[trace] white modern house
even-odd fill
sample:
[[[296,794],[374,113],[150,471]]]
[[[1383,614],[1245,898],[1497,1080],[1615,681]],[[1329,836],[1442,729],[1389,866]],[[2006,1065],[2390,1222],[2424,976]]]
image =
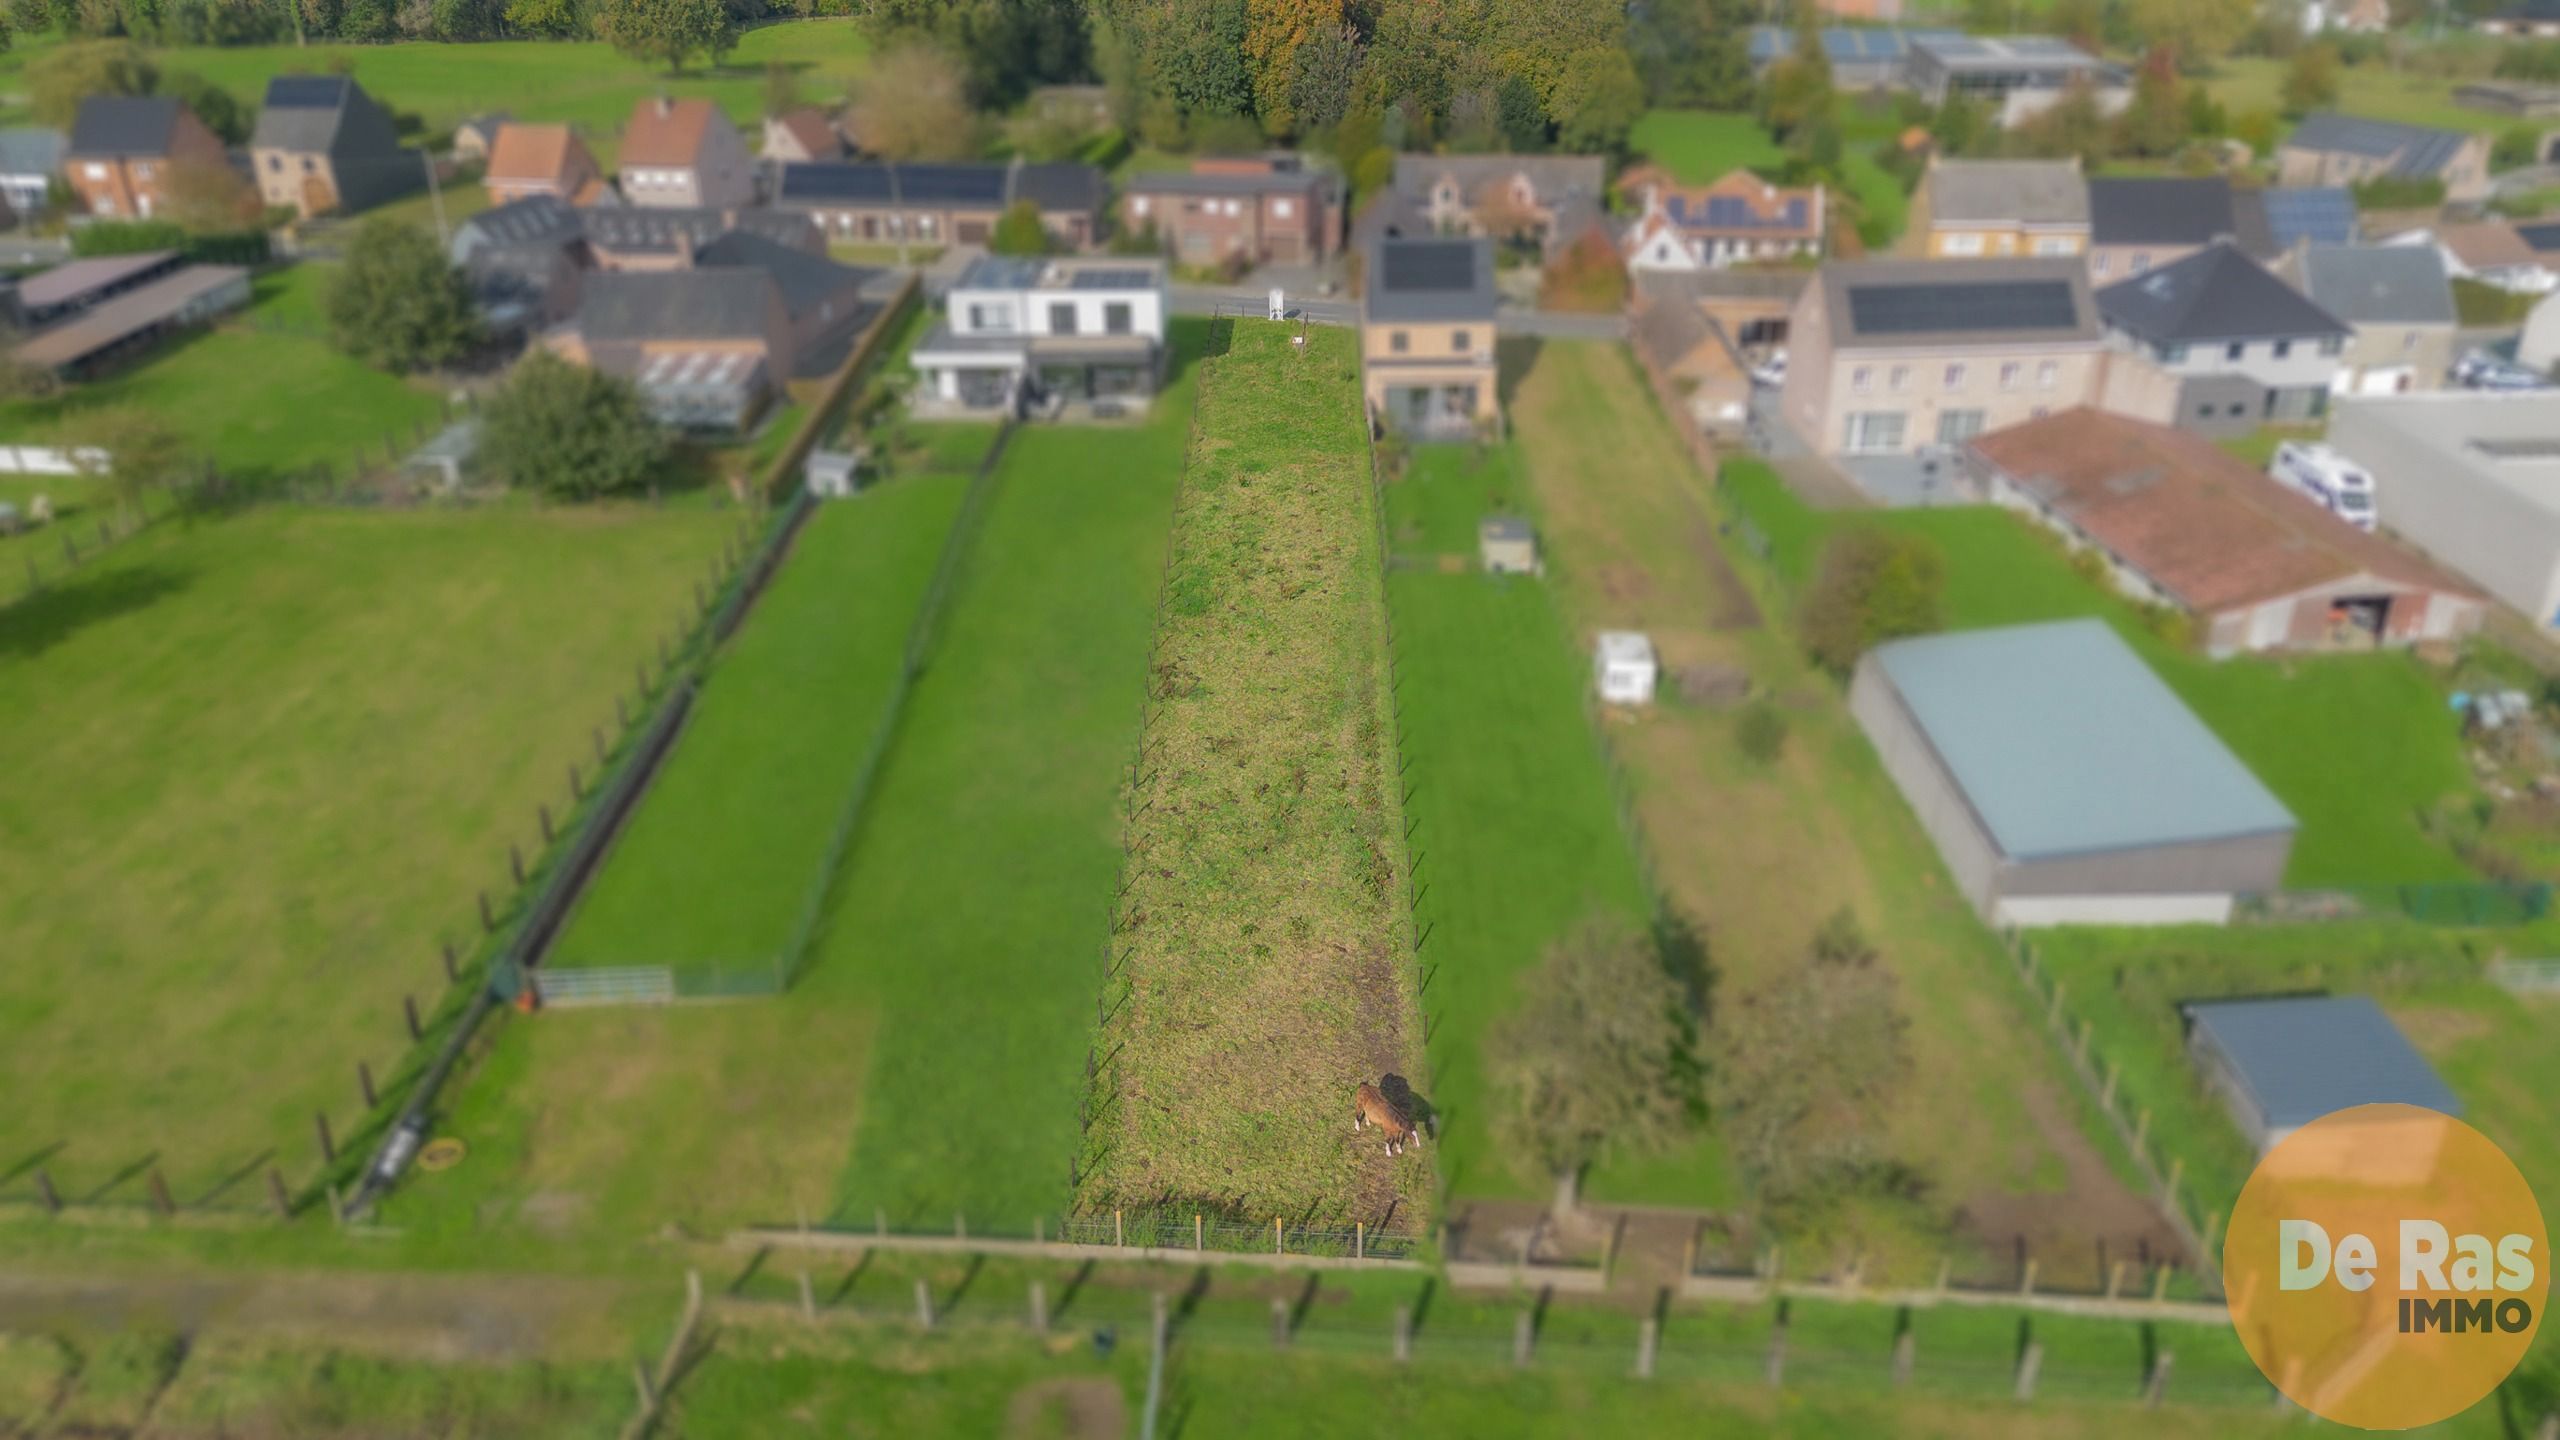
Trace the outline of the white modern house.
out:
[[[2100,406],[2120,414],[2218,436],[2245,433],[2266,423],[2311,423],[2325,415],[2346,346],[2355,336],[2350,326],[2225,242],[2095,292],[2113,351]]]
[[[948,292],[945,318],[918,343],[910,359],[919,381],[913,401],[922,416],[1074,413],[1091,419],[1143,414],[1163,377],[1168,302],[1166,265],[1162,260],[1138,258],[1030,258],[989,256],[971,263]]]

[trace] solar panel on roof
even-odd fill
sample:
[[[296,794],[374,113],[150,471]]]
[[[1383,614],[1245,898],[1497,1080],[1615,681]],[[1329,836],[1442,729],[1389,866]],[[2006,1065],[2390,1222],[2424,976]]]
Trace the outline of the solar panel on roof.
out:
[[[1077,270],[1070,278],[1069,288],[1078,290],[1138,289],[1148,287],[1152,272],[1138,268],[1115,268],[1103,270]]]
[[[1467,291],[1475,284],[1474,246],[1468,242],[1450,241],[1406,244],[1386,247],[1383,254],[1383,281],[1387,289],[1399,291]]]
[[[270,108],[335,108],[340,99],[343,83],[339,76],[280,76],[271,80],[265,99],[265,105]]]
[[[1939,282],[1848,287],[1847,298],[1853,325],[1863,334],[1911,334],[1946,331],[2070,329],[2078,320],[2068,282],[2039,280],[1954,284]]]
[[[2316,244],[2349,244],[2356,239],[2357,217],[2351,193],[2343,189],[2308,188],[2304,189],[2271,189],[2263,193],[2264,207],[2273,240],[2280,249],[2290,248],[2297,239],[2307,239]]]
[[[2518,225],[2518,233],[2530,247],[2537,251],[2560,250],[2560,222]]]

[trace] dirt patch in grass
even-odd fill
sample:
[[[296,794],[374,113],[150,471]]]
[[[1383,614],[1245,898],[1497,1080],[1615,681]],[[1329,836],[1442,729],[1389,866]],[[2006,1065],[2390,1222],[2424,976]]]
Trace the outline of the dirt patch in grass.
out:
[[[1128,1433],[1127,1403],[1116,1383],[1100,1377],[1063,1377],[1037,1382],[1014,1393],[1008,1408],[1006,1434],[1009,1440],[1110,1440]]]
[[[2060,1159],[2066,1176],[2060,1194],[2027,1194],[1991,1186],[1965,1196],[1955,1216],[1956,1227],[1988,1255],[2024,1253],[2037,1257],[2040,1284],[2088,1290],[2104,1286],[2111,1263],[2123,1260],[2138,1284],[2143,1259],[2182,1260],[2183,1248],[2154,1205],[2123,1184],[2054,1091],[2052,1082],[2040,1079],[2028,1085],[2020,1097],[2033,1128],[2033,1144]]]

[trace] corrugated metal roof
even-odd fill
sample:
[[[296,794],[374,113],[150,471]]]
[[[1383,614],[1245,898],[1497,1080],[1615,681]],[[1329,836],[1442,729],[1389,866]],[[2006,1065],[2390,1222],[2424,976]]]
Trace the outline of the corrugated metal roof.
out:
[[[2296,823],[2288,810],[2103,621],[2083,619],[1906,639],[1881,646],[1872,654],[2004,856],[2020,861],[2292,831]]]
[[[2228,1061],[2272,1129],[2291,1128],[2357,1105],[2388,1103],[2414,1105],[2459,1117],[2463,1104],[2370,996],[2332,995],[2199,1002],[2183,1007],[2192,1024],[2204,1031]]]

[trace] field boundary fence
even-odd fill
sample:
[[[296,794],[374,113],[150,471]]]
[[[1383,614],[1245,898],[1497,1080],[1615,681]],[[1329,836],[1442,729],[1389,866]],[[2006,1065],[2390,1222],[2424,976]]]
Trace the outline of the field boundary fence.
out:
[[[173,497],[161,496],[155,505],[155,492],[146,491],[129,505],[114,505],[91,526],[85,518],[56,517],[36,527],[22,517],[18,533],[23,542],[13,547],[20,554],[23,582],[17,592],[0,610],[32,599],[68,578],[74,571],[172,516],[183,508]],[[47,574],[36,537],[49,534],[58,542],[60,567]],[[84,545],[83,533],[91,537]]]
[[[2509,926],[2531,923],[2550,914],[2554,886],[2547,882],[2434,882],[2417,884],[2293,889],[2245,894],[2235,898],[2233,923],[2290,924],[2359,920],[2382,916],[2398,916],[2424,924],[2447,926]]]

